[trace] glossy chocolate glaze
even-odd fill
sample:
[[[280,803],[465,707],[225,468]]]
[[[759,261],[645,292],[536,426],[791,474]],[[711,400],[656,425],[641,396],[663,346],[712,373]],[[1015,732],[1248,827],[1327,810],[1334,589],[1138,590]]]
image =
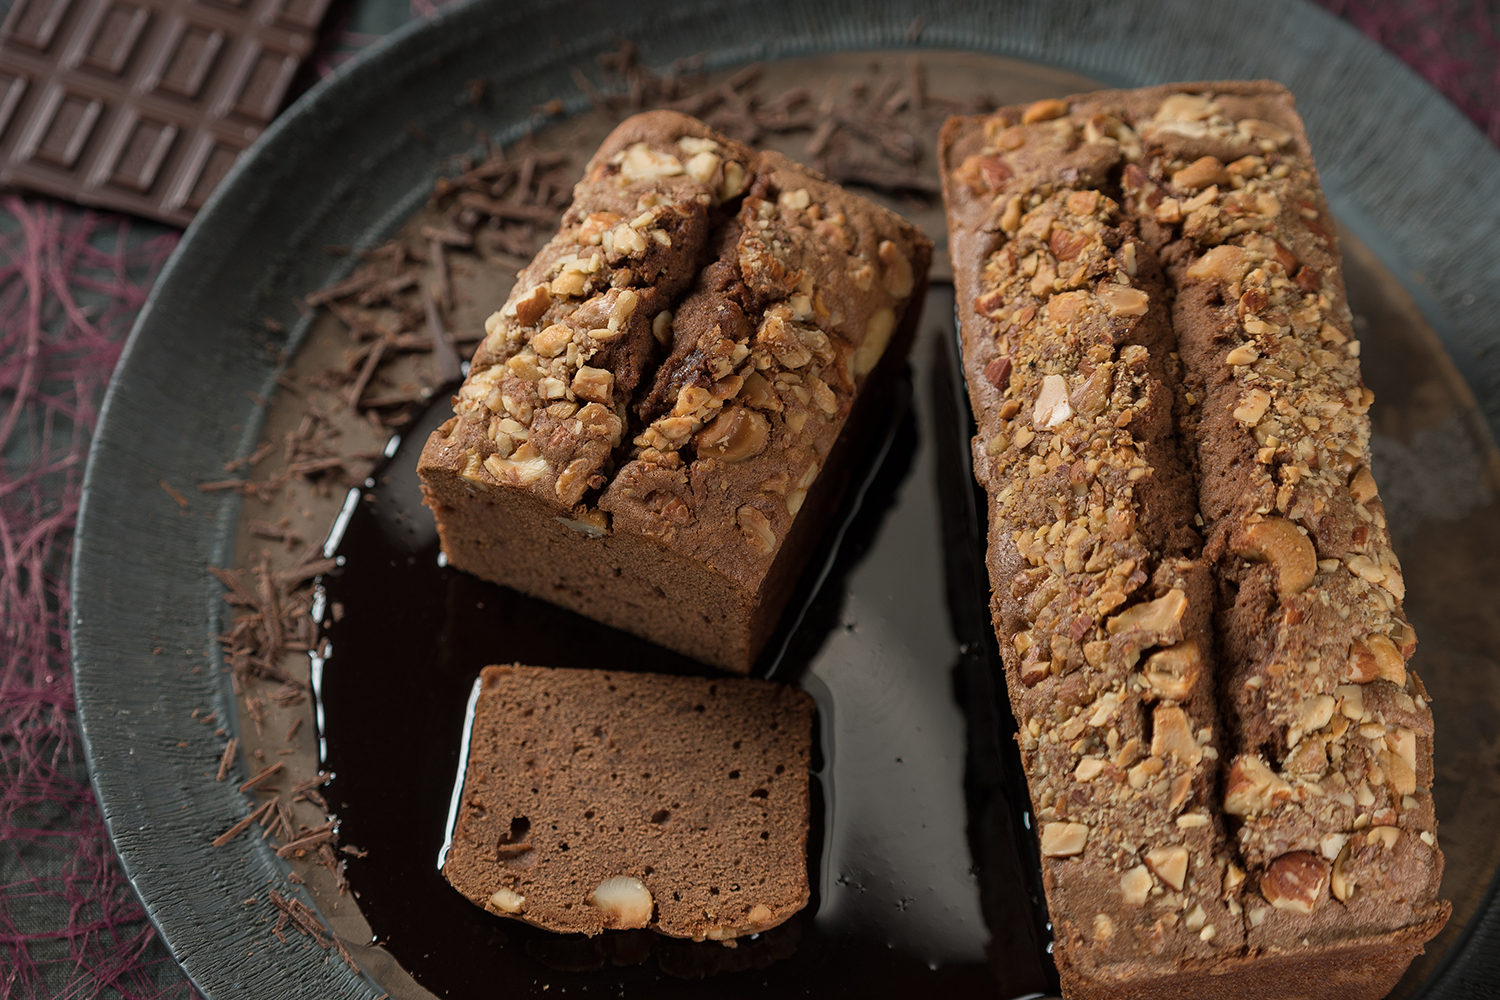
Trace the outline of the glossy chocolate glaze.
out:
[[[701,996],[710,975],[714,996],[789,994],[869,996],[911,990],[1008,997],[1047,992],[1052,972],[1025,794],[989,620],[968,454],[969,427],[951,358],[951,292],[939,288],[929,300],[906,391],[863,466],[871,472],[846,498],[755,674],[805,686],[819,701],[809,853],[812,900],[797,919],[734,948],[662,938],[648,932],[607,932],[596,939],[552,934],[476,909],[447,885],[437,870],[470,686],[483,665],[500,662],[712,675],[710,668],[547,604],[441,566],[431,517],[421,505],[413,466],[419,445],[448,412],[441,403],[409,431],[354,509],[338,549],[346,564],[324,581],[334,617],[321,690],[327,767],[337,775],[324,793],[341,820],[341,840],[369,853],[349,860],[347,875],[378,941],[425,987],[440,996],[555,994],[563,989],[660,996]],[[860,609],[890,604],[915,589],[949,615],[921,614],[921,601],[871,618]],[[934,785],[952,790],[928,811],[911,810]]]

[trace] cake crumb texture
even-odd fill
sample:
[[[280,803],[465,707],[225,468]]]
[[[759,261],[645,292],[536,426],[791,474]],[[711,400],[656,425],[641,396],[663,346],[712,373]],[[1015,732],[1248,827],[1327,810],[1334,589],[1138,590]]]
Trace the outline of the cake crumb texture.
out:
[[[461,808],[443,875],[465,897],[490,911],[554,931],[596,934],[603,930],[647,927],[666,936],[723,940],[774,928],[805,906],[809,897],[806,856],[813,701],[806,693],[783,685],[750,679],[713,679],[513,665],[486,667],[482,674]]]

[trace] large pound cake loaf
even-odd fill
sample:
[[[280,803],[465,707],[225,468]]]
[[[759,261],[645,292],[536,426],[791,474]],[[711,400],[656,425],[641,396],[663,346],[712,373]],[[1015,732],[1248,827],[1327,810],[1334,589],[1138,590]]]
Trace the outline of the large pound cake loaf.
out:
[[[974,443],[975,474],[988,493],[993,612],[1039,829],[1057,964],[1069,997],[1383,997],[1446,918],[1432,796],[1432,717],[1410,659],[1416,638],[1402,611],[1403,584],[1370,468],[1368,406],[1329,213],[1290,93],[1272,82],[1221,82],[1095,93],[949,120],[940,142],[967,381],[979,433]]]
[[[681,114],[654,111],[622,122],[591,160],[557,235],[521,273],[506,305],[490,319],[450,420],[428,442],[418,466],[448,559],[461,569],[548,600],[734,672],[750,670],[849,476],[849,461],[904,361],[920,310],[932,245],[914,226],[775,153],[758,153]]]
[[[792,687],[752,679],[709,679],[514,665],[485,667],[475,710],[462,804],[442,874],[459,892],[485,909],[554,931],[596,934],[605,929],[648,928],[672,937],[719,940],[766,931],[803,909],[809,897],[806,858],[813,699]]]

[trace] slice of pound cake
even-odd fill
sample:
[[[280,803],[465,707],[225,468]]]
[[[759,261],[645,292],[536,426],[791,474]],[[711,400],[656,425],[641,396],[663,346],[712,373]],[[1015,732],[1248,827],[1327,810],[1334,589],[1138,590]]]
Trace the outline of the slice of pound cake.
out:
[[[460,812],[442,874],[465,897],[491,911],[553,931],[596,934],[605,929],[647,928],[673,937],[722,940],[774,928],[809,901],[806,855],[813,701],[798,689],[759,680],[697,678],[513,665],[488,667],[482,672]]]

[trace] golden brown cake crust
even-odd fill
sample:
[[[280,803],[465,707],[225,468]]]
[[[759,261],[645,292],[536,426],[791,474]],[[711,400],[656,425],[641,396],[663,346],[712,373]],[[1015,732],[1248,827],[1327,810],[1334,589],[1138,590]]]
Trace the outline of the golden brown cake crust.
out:
[[[846,466],[879,409],[863,401],[889,391],[915,332],[932,246],[914,226],[775,153],[756,153],[684,115],[654,111],[621,124],[592,159],[558,234],[521,275],[507,305],[493,317],[455,404],[457,417],[432,436],[418,464],[449,560],[459,567],[584,613],[731,671],[749,671],[850,472]]]
[[[1367,406],[1328,213],[1291,95],[1274,82],[1216,82],[1080,95],[948,122],[940,141],[968,386],[977,421],[975,473],[991,494],[990,565],[1001,646],[1043,840],[1044,870],[1064,987],[1075,996],[1154,996],[1185,989],[1223,996],[1382,996],[1446,918],[1431,796],[1431,716],[1420,681],[1406,666],[1416,639],[1401,614],[1402,583],[1369,467]],[[1123,621],[1145,617],[1171,625],[1119,658]],[[1169,806],[1176,801],[1199,838],[1179,837],[1153,817],[1164,788]],[[1142,774],[1136,735],[1152,744]],[[1172,512],[1187,496],[1191,525]]]

